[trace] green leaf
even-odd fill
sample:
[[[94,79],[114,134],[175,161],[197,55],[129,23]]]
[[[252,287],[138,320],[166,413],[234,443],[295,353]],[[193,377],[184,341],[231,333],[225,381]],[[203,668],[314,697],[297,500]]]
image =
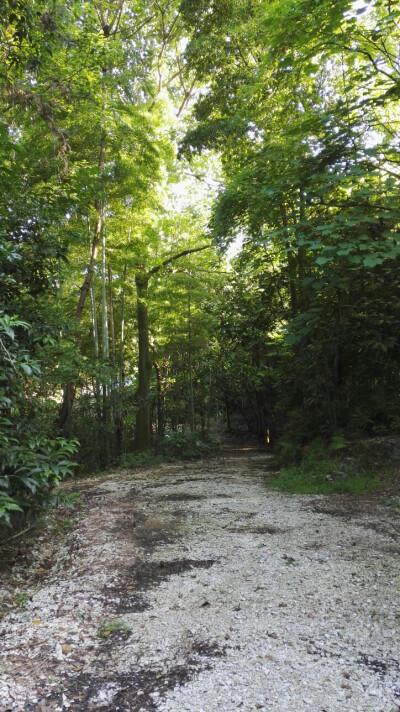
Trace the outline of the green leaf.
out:
[[[363,258],[363,266],[368,267],[372,268],[383,263],[383,259],[380,256],[372,254],[373,255],[368,255]]]
[[[31,376],[32,374],[32,368],[26,363],[20,363],[20,366],[27,376]]]
[[[36,492],[38,486],[38,482],[32,478],[21,476],[20,479],[33,494]]]

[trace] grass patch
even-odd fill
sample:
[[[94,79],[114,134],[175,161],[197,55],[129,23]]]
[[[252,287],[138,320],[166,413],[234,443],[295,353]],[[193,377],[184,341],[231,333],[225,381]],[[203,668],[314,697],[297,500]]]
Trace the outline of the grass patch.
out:
[[[326,461],[319,463],[321,469],[317,470],[316,469],[310,470],[307,463],[283,469],[277,477],[272,482],[273,488],[289,493],[306,494],[322,494],[343,493],[362,494],[376,492],[380,487],[380,480],[376,475],[358,474],[338,474],[333,470],[331,462]]]
[[[106,622],[100,627],[98,631],[98,635],[103,638],[107,638],[114,633],[130,633],[132,629],[123,622],[117,621],[109,621],[111,622]]]
[[[375,492],[383,488],[385,483],[376,473],[379,469],[371,470],[363,459],[352,455],[347,448],[341,448],[339,455],[336,441],[331,448],[319,441],[310,446],[299,463],[282,468],[278,475],[270,482],[273,488],[284,492],[296,494],[321,494],[325,495],[337,493],[364,494]]]
[[[30,596],[28,594],[24,593],[19,593],[16,597],[16,605],[19,607],[25,607],[29,601]]]
[[[162,455],[157,454],[152,450],[141,453],[127,453],[119,457],[117,464],[118,468],[127,469],[138,467],[150,467],[157,466],[166,460]]]

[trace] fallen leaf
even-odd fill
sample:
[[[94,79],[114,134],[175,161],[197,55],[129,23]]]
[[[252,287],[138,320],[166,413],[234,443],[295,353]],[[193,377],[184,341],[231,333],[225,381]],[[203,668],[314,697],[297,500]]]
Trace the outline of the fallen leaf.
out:
[[[71,703],[69,701],[66,697],[64,693],[62,695],[62,703],[64,708],[68,709],[71,707]]]
[[[35,625],[39,625],[43,622],[39,619],[35,619],[37,620],[33,620],[33,624]]]

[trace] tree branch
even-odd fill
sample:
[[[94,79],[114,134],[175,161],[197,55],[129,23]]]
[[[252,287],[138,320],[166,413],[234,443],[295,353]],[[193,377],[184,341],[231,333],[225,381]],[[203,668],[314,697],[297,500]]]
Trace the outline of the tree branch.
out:
[[[382,210],[390,212],[399,213],[400,215],[400,210],[392,207],[386,206],[367,203],[348,202],[346,203],[325,202],[320,198],[319,201],[315,203],[312,203],[312,205],[319,205],[325,207],[348,208],[346,207],[365,208],[371,208],[375,210]]]
[[[346,45],[342,45],[337,42],[332,42],[333,45],[339,46],[347,51],[364,55],[368,58],[377,72],[382,74],[391,80],[395,85],[399,81],[391,74],[379,66],[379,61],[374,59],[371,53],[365,49],[358,47],[353,47]]]
[[[205,250],[212,247],[211,243],[200,247],[184,250],[170,257],[165,259],[161,264],[154,267],[147,273],[149,277],[159,272],[162,268],[166,266],[172,262],[177,260],[184,256]]]

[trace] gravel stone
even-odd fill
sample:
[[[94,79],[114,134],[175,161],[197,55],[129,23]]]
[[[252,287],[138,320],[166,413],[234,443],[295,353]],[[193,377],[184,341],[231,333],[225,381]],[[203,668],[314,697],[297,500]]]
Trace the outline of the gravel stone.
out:
[[[28,561],[17,563],[3,581],[3,619],[0,625],[0,712],[98,711],[143,712],[255,712],[400,712],[399,630],[399,511],[381,504],[379,498],[288,496],[268,490],[269,456],[254,452],[240,457],[222,457],[210,462],[161,466],[155,471],[130,471],[84,480],[65,487],[80,490],[87,505],[78,515],[73,530],[58,540],[49,533],[33,542]],[[26,596],[26,604],[17,606],[15,591]]]

